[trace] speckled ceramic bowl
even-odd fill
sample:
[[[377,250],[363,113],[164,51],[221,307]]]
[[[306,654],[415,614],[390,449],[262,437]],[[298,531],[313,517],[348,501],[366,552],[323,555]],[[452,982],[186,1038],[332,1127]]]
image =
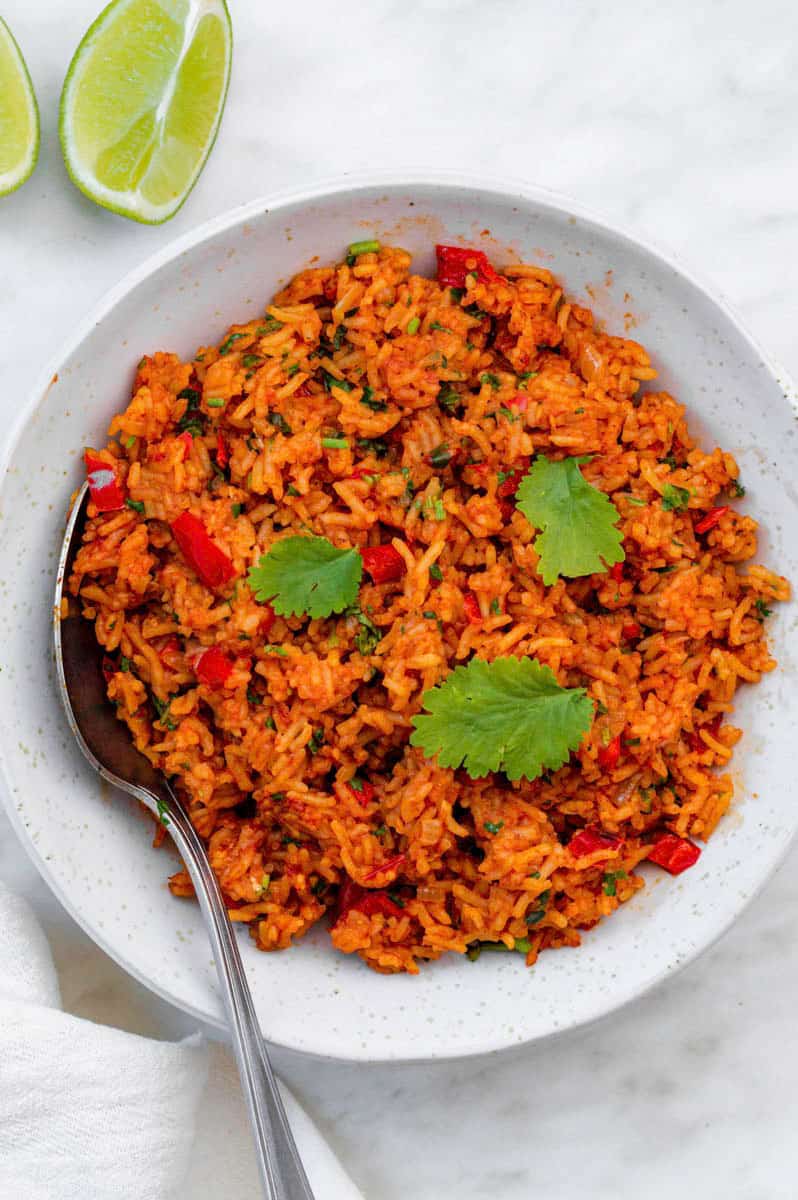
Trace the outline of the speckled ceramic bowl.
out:
[[[0,739],[8,813],[44,880],[97,943],[142,982],[187,1011],[222,1024],[214,969],[197,907],[171,898],[165,886],[170,852],[151,850],[152,826],[126,797],[113,794],[88,768],[71,741],[54,689],[49,622],[54,570],[69,496],[81,477],[81,447],[102,442],[111,416],[126,404],[136,362],[147,351],[167,347],[189,357],[198,344],[219,338],[230,322],[258,314],[276,287],[315,255],[334,260],[352,240],[373,235],[411,248],[417,269],[431,271],[433,241],[464,238],[495,253],[546,264],[614,330],[623,331],[625,313],[635,314],[635,334],[653,355],[663,385],[687,404],[693,430],[735,452],[748,490],[743,506],[761,518],[760,559],[798,581],[797,419],[785,384],[722,302],[664,256],[563,201],[528,187],[425,174],[421,179],[345,183],[247,206],[208,224],[155,257],[111,292],[71,340],[28,404],[9,452],[1,496]],[[580,949],[546,953],[530,972],[516,956],[484,956],[475,964],[453,955],[423,969],[420,977],[383,977],[333,950],[324,931],[316,931],[288,953],[260,954],[242,930],[241,944],[263,1027],[269,1039],[292,1048],[345,1059],[426,1059],[482,1052],[545,1037],[598,1018],[636,997],[694,957],[729,926],[784,854],[798,822],[788,748],[798,724],[798,693],[787,632],[795,618],[786,606],[772,629],[781,670],[741,696],[736,716],[746,733],[734,761],[739,798],[693,871],[675,880],[652,871],[646,891],[586,937]]]

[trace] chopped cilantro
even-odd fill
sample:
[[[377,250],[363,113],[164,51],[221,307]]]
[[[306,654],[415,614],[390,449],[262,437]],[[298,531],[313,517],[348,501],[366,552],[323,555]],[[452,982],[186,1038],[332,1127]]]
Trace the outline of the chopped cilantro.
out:
[[[232,504],[232,513],[235,518],[239,517],[242,513],[244,509],[244,504],[239,502]]]
[[[298,497],[300,494],[296,487],[292,484],[288,484],[286,488],[286,494],[292,497]]]
[[[210,398],[206,401],[207,407],[216,409],[217,408],[222,408],[225,406],[226,402],[223,398]]]
[[[307,745],[310,754],[315,755],[319,751],[325,740],[324,729],[318,728],[313,730],[311,737]]]
[[[485,821],[484,826],[485,830],[492,835],[497,834],[504,826],[504,822],[502,821],[497,822]]]
[[[188,403],[187,406],[187,411],[194,411],[199,407],[201,400],[201,391],[190,387],[186,387],[177,393],[177,399],[186,399]]]
[[[429,573],[430,577],[439,582],[443,580],[443,574],[441,568],[437,563],[433,563],[429,569]]]
[[[243,332],[236,332],[230,334],[224,342],[220,345],[219,350],[220,355],[227,355],[231,350],[235,342],[236,342],[250,335]]]
[[[587,482],[579,469],[580,464],[589,460],[584,457],[571,457],[555,462],[540,454],[520,483],[516,493],[516,505],[530,523],[542,531],[535,540],[534,547],[540,557],[538,571],[545,585],[550,586],[561,576],[572,578],[603,571],[625,559],[621,535],[616,526],[620,514],[604,493]]]
[[[131,665],[131,661],[126,655],[121,655],[119,661],[119,667],[120,671],[126,673],[130,671]]]
[[[134,500],[127,498],[125,502],[126,506],[138,513],[143,514],[145,510],[145,506],[143,502]]]
[[[485,372],[480,377],[480,382],[483,386],[488,384],[495,391],[501,387],[501,382],[498,376],[493,373]]]
[[[357,438],[357,447],[365,453],[372,453],[379,459],[387,457],[389,450],[388,444],[383,439]]]
[[[169,713],[170,706],[170,702],[163,702],[153,693],[151,696],[152,703],[157,715],[157,719],[167,730],[174,731],[177,727],[176,723]]]
[[[242,358],[242,365],[247,368],[254,367],[262,361],[261,355],[251,354],[245,354]]]
[[[452,413],[462,406],[464,402],[463,397],[453,388],[448,383],[442,383],[438,393],[437,400],[438,404],[447,412]]]
[[[448,333],[452,331],[447,327],[436,321],[433,321],[429,327],[430,331],[440,331]]]
[[[450,295],[453,302],[458,305],[466,293],[466,289],[457,287],[450,287]]]
[[[336,351],[340,349],[346,336],[347,331],[345,326],[342,324],[336,328],[333,339],[333,350]]]
[[[767,606],[765,600],[759,598],[755,601],[754,606],[757,612],[757,619],[761,621],[772,614],[772,609]]]
[[[344,615],[354,617],[361,627],[355,637],[355,645],[360,654],[365,657],[373,653],[382,637],[381,632],[371,619],[356,606],[351,606]]]
[[[388,406],[386,402],[373,399],[373,390],[369,385],[363,388],[363,394],[361,398],[360,403],[374,412],[382,412],[387,411]]]
[[[616,884],[616,880],[626,878],[627,874],[623,869],[617,871],[605,872],[603,878],[603,891],[605,895],[612,897],[616,896],[617,889]]]
[[[263,702],[263,696],[262,696],[255,692],[251,688],[247,688],[246,693],[246,698],[249,704],[255,706],[260,706]]]
[[[354,386],[347,380],[338,378],[326,370],[322,370],[322,376],[325,389],[329,392],[333,387],[346,392],[351,392]]]
[[[418,331],[420,327],[420,318],[415,317],[409,321],[406,329],[407,335],[415,335]]]
[[[456,768],[462,765],[472,778],[480,778],[492,771],[502,770],[511,780],[536,778],[546,769],[558,769],[580,745],[592,722],[593,706],[584,688],[561,688],[551,670],[533,658],[496,658],[491,664],[475,657],[465,666],[457,666],[441,684],[423,693],[422,704],[427,711],[413,718],[414,729],[410,741],[430,757],[437,754],[440,766]]]
[[[501,611],[500,600],[495,596],[490,603],[490,612],[494,614],[494,615],[498,615]]]
[[[135,445],[137,439],[133,434],[124,440],[124,446],[129,449]]]
[[[291,536],[277,541],[248,573],[248,584],[259,602],[271,601],[276,613],[282,616],[307,614],[314,618],[326,617],[335,612],[341,612],[355,600],[362,575],[362,558],[356,549],[338,549],[324,537]]]
[[[546,916],[546,908],[550,895],[550,889],[540,894],[536,899],[538,907],[527,914],[525,918],[526,924],[531,927],[539,923]],[[540,873],[536,873],[538,877]]]
[[[283,415],[279,412],[274,411],[269,413],[267,419],[269,423],[285,436],[292,436],[293,431]]]
[[[689,489],[680,487],[670,484],[666,484],[662,492],[661,503],[663,510],[668,511],[681,511],[687,508],[691,493]]]
[[[740,498],[744,497],[746,493],[746,489],[738,479],[732,481],[729,487],[730,495],[734,498]]]
[[[271,334],[283,328],[283,322],[271,316],[267,315],[264,323],[256,329],[256,334],[261,336]]]
[[[435,468],[444,468],[452,461],[453,453],[446,443],[441,443],[432,450],[429,455],[430,464]]]

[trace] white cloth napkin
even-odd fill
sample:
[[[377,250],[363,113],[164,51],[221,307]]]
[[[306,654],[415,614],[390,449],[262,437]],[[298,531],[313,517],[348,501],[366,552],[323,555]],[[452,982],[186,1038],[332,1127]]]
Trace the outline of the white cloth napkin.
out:
[[[47,941],[29,905],[0,884],[0,1200],[190,1200],[193,1196],[216,1200],[239,1194],[254,1200],[260,1193],[249,1131],[231,1052],[196,1035],[178,1043],[160,1042],[93,1023],[62,1012],[57,977]],[[283,1088],[283,1095],[296,1139],[317,1200],[363,1200],[330,1149],[293,1097]]]

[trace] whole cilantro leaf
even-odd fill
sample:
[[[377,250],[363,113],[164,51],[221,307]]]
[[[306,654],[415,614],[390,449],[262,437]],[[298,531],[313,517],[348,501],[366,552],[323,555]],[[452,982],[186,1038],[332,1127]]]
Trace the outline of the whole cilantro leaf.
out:
[[[269,601],[277,614],[285,616],[306,614],[313,618],[321,618],[346,609],[356,598],[362,574],[362,557],[356,549],[339,549],[322,536],[290,536],[275,543],[249,572],[247,581],[256,599],[262,602]]]
[[[571,751],[577,749],[591,725],[594,707],[584,688],[562,688],[551,670],[534,659],[509,657],[489,662],[476,658],[454,670],[441,684],[425,692],[421,702],[427,711],[414,717],[410,743],[421,748],[428,757],[437,756],[440,766],[456,768],[462,765],[473,779],[501,769],[511,780],[536,778],[545,770],[556,770],[567,761]]]
[[[535,460],[519,485],[516,494],[516,505],[533,526],[542,531],[533,543],[539,558],[538,571],[546,586],[551,586],[559,576],[571,578],[602,572],[625,558],[621,533],[615,526],[621,515],[606,495],[585,480],[579,468],[589,457],[571,457],[553,462],[541,454]]]

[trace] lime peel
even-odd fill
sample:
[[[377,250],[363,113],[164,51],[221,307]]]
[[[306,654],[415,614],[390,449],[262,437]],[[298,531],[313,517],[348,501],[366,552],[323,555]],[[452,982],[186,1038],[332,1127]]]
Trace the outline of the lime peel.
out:
[[[39,113],[31,78],[19,47],[4,20],[0,16],[0,196],[11,193],[23,185],[33,172],[38,158],[40,139]]]
[[[65,162],[72,182],[95,203],[136,221],[155,224],[168,220],[181,207],[197,180],[216,139],[227,93],[232,55],[232,28],[225,0],[112,0],[85,34],[72,59],[61,94],[60,137]]]

